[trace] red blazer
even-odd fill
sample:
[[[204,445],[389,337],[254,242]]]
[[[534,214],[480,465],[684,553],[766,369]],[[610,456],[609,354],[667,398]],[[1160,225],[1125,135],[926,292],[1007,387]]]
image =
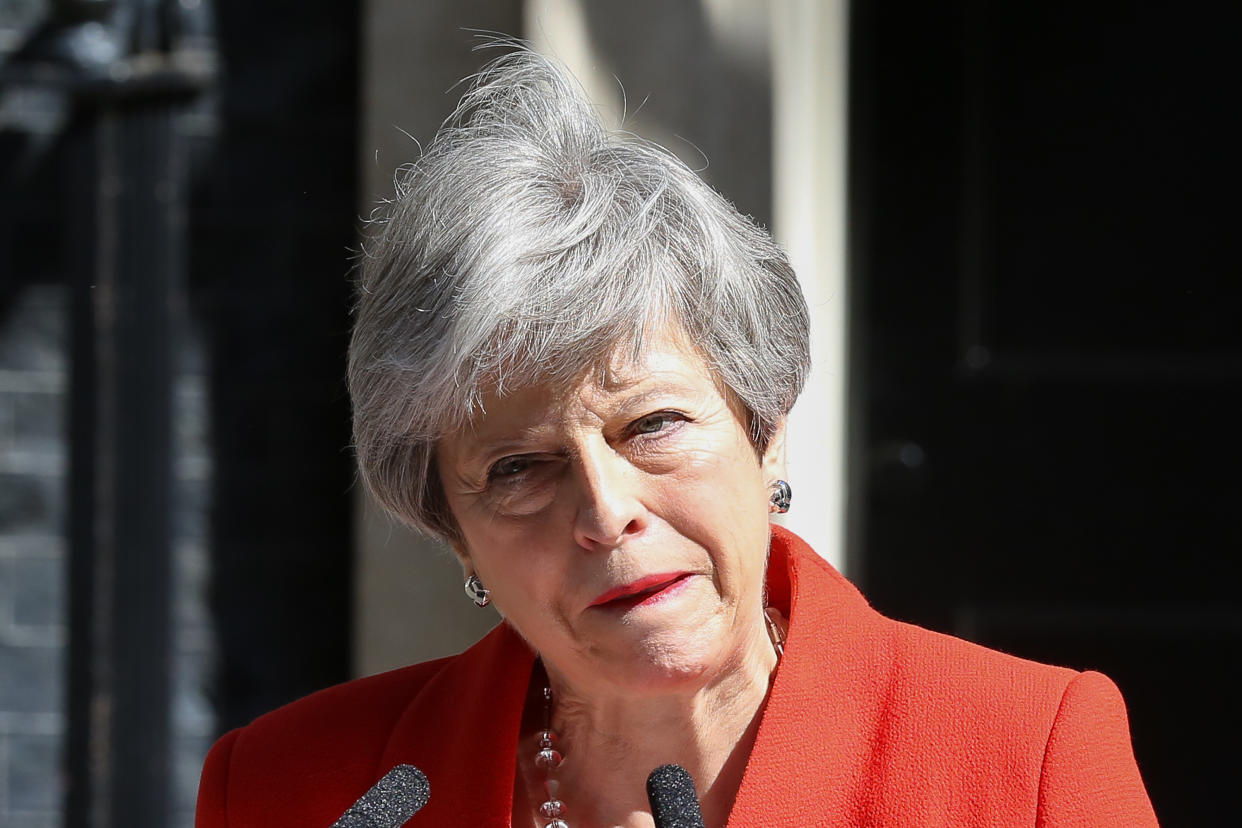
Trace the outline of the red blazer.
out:
[[[1131,751],[1124,705],[1117,688],[1102,674],[1041,666],[876,614],[853,586],[791,533],[774,526],[769,574],[769,599],[791,619],[785,648],[728,826],[1148,826],[1157,824]],[[327,828],[390,768],[405,762],[423,769],[431,784],[430,803],[409,821],[408,826],[509,826],[520,721],[534,655],[503,623],[465,653],[333,687],[288,705],[222,737],[207,758],[200,786],[196,828]]]

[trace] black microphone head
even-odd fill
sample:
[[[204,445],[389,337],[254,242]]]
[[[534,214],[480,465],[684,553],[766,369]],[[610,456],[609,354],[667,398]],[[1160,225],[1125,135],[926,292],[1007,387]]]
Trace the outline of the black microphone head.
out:
[[[395,767],[386,774],[335,822],[330,828],[400,828],[416,813],[428,803],[430,790],[429,781],[422,771],[412,765],[404,764]]]
[[[647,778],[646,788],[656,828],[703,828],[704,824],[697,795],[692,778],[684,768],[674,764],[659,766]]]

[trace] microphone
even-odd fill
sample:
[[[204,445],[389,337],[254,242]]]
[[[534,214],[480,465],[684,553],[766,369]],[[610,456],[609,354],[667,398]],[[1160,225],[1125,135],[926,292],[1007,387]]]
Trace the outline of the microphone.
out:
[[[674,764],[667,764],[654,769],[647,779],[646,788],[656,828],[704,828],[699,802],[692,779],[686,769]]]
[[[330,828],[399,828],[428,803],[430,791],[429,781],[424,773],[413,765],[403,764],[393,768],[359,799],[334,824]]]

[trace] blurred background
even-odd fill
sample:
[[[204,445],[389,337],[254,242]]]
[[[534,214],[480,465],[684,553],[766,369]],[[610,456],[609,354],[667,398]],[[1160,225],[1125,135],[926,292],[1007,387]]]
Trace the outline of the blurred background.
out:
[[[1241,651],[1242,290],[1236,263],[1236,46],[1217,5],[879,0],[366,0],[0,0],[0,825],[13,828],[190,826],[201,758],[219,733],[321,686],[463,649],[497,620],[466,602],[452,556],[384,518],[355,485],[344,377],[353,264],[363,219],[456,103],[458,82],[496,54],[474,49],[482,32],[522,36],[569,64],[610,121],[669,146],[789,248],[813,309],[815,373],[791,423],[792,526],[849,575],[884,613],[1038,660],[1108,672],[1127,697],[1137,758],[1164,824],[1216,824],[1228,812],[1242,722],[1232,679]]]

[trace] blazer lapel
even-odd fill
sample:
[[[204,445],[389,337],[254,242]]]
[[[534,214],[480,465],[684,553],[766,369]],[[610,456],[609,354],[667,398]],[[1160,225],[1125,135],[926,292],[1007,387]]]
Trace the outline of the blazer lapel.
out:
[[[393,731],[382,760],[381,772],[404,762],[421,768],[430,782],[430,801],[411,824],[431,826],[510,826],[516,756],[522,713],[534,659],[532,651],[504,622],[460,656],[451,660],[414,698]]]

